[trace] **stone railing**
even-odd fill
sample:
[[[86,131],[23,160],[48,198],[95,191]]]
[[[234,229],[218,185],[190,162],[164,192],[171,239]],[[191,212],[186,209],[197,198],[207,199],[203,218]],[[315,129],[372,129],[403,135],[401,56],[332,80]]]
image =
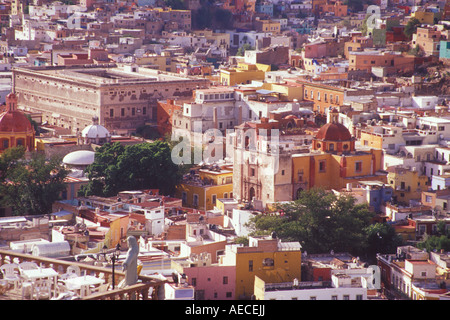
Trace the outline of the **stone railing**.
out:
[[[7,250],[0,250],[0,265],[7,263],[21,263],[27,261],[34,262],[43,267],[51,267],[60,274],[64,274],[69,266],[78,266],[82,274],[90,275],[103,278],[106,283],[112,283],[112,269],[77,262],[61,260],[51,258],[35,256],[28,254],[19,253]],[[137,284],[125,288],[110,290],[106,292],[93,294],[84,298],[84,300],[99,300],[130,299],[134,298],[144,300],[148,299],[157,300],[159,289],[164,285],[164,281],[149,276],[139,275]],[[125,279],[125,273],[121,271],[115,270],[114,283],[116,287],[121,281]],[[119,265],[116,269],[120,269]]]

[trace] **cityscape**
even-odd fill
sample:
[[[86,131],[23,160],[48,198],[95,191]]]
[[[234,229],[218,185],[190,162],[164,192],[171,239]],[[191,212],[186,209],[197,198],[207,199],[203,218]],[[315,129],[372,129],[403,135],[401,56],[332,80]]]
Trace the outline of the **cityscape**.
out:
[[[185,316],[275,316],[275,310],[261,301],[298,300],[450,300],[450,0],[60,0],[0,0],[0,300],[151,300],[189,301],[181,312]],[[205,300],[230,302],[227,308],[199,303]]]

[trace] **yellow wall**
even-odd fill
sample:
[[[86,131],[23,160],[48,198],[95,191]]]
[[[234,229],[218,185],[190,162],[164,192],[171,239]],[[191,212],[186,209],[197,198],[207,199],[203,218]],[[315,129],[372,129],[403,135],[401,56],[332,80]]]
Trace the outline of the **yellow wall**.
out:
[[[256,276],[268,283],[290,282],[296,278],[301,279],[301,251],[287,251],[265,252],[258,252],[241,253],[237,253],[236,258],[236,281],[235,296],[237,300],[243,295],[250,297],[254,292],[254,286],[255,276]],[[270,258],[274,260],[274,267],[263,267],[263,261],[266,258]],[[253,260],[253,271],[249,271],[249,261]]]
[[[428,12],[419,11],[412,13],[411,16],[417,19],[423,24],[429,24],[433,25],[434,23],[434,21],[435,13],[431,12]]]
[[[270,66],[259,64],[259,65],[243,63],[239,63],[238,68],[234,69],[220,69],[220,83],[223,85],[227,85],[232,86],[232,85],[244,83],[245,84],[251,83],[252,80],[265,80],[265,70],[270,70]]]
[[[212,210],[215,205],[213,202],[213,195],[216,195],[216,199],[223,198],[226,192],[229,199],[233,191],[233,184],[216,185],[212,186],[197,186],[181,183],[176,188],[176,198],[182,198],[182,193],[186,192],[187,196],[187,200],[184,206],[194,208],[201,210]],[[193,202],[194,194],[198,194],[198,207],[194,207]]]
[[[384,138],[380,135],[371,134],[363,132],[361,132],[361,138],[360,136],[361,145],[362,145],[373,148],[382,149],[383,139]]]
[[[375,154],[375,161],[376,165],[374,170],[380,170],[382,165],[381,160],[382,150],[372,150],[371,153],[357,154],[345,154],[346,164],[346,170],[345,177],[341,177],[340,166],[342,155],[327,153],[323,153],[306,156],[293,157],[293,176],[294,184],[299,184],[299,174],[303,169],[303,176],[302,181],[307,182],[306,189],[309,189],[312,183],[312,187],[328,189],[341,189],[345,187],[347,183],[356,182],[360,180],[379,180],[381,177],[372,174],[372,153]],[[312,156],[314,164],[314,177],[310,176],[311,160]],[[356,172],[356,162],[361,161],[362,169],[360,172]],[[325,160],[325,170],[321,173],[319,163]]]
[[[427,190],[426,184],[428,180],[427,176],[421,175],[416,171],[415,172],[407,170],[405,170],[403,175],[395,172],[389,172],[387,176],[387,183],[393,188],[394,192],[394,196],[397,196],[397,200],[401,202],[408,202],[414,199],[421,199],[421,190]],[[402,188],[402,182],[404,182],[404,188]]]

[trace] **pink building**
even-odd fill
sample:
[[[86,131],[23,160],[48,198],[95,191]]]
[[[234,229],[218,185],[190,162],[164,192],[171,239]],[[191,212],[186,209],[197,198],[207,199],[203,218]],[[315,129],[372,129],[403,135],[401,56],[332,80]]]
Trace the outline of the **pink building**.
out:
[[[211,260],[209,254],[200,254],[202,255],[193,256],[188,260],[173,262],[173,266],[180,274],[184,273],[187,277],[187,282],[195,288],[195,300],[234,300],[235,296],[236,268],[235,266],[215,264],[211,264]]]

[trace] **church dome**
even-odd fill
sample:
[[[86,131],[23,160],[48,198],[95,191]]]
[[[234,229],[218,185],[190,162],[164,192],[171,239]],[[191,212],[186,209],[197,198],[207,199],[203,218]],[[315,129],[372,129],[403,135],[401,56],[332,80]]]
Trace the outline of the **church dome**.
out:
[[[35,132],[28,118],[21,112],[16,109],[17,100],[17,96],[13,93],[9,93],[6,97],[6,106],[7,110],[0,114],[0,132],[7,133],[14,133]]]
[[[9,110],[0,114],[0,132],[7,133],[31,132],[34,130],[28,118],[24,114],[19,111],[13,110],[13,111]]]
[[[94,161],[95,152],[94,151],[84,150],[80,150],[69,153],[63,159],[63,163],[68,165],[79,166],[86,166],[92,164]]]
[[[82,137],[92,139],[101,138],[99,139],[110,137],[110,132],[103,126],[99,124],[93,124],[84,128],[81,133]]]
[[[333,141],[347,141],[352,140],[352,137],[348,129],[343,125],[339,123],[328,123],[326,124],[320,128],[316,136],[316,139],[320,140]]]

